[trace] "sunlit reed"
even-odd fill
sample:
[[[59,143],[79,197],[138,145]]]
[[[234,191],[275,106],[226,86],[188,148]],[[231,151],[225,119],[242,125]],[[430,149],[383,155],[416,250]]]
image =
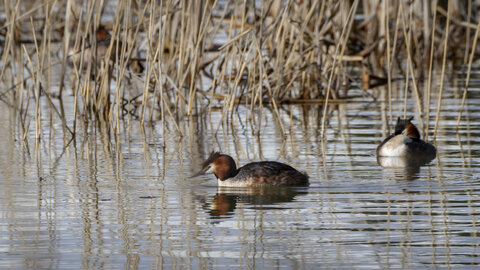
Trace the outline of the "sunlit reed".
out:
[[[0,19],[0,62],[1,100],[19,111],[19,124],[25,133],[33,115],[36,137],[41,137],[41,116],[46,107],[38,105],[45,100],[53,116],[61,120],[66,137],[75,137],[79,123],[102,120],[118,134],[121,120],[139,120],[143,124],[159,120],[172,123],[177,133],[183,135],[179,122],[191,115],[208,113],[217,108],[222,110],[222,120],[213,127],[216,131],[224,121],[231,121],[240,105],[245,106],[253,130],[258,130],[263,109],[270,108],[283,133],[289,132],[279,116],[283,103],[323,104],[321,119],[323,135],[329,116],[327,109],[330,103],[350,102],[349,88],[362,88],[377,97],[381,96],[376,80],[387,86],[388,120],[390,124],[396,115],[407,115],[407,102],[414,100],[420,121],[425,120],[424,132],[428,135],[431,92],[433,87],[432,70],[441,69],[434,131],[438,128],[445,70],[460,55],[468,64],[468,79],[475,53],[478,30],[473,34],[477,4],[469,3],[464,6],[425,1],[283,1],[279,0],[251,2],[227,1],[129,1],[109,2],[68,0],[64,2],[50,1],[43,2],[29,1],[5,2]],[[391,83],[399,78],[405,79],[403,112],[392,111],[394,95]],[[66,118],[62,104],[67,96],[73,96],[73,118]],[[419,93],[419,85],[425,81],[425,93]],[[465,88],[459,119],[467,96]],[[448,38],[455,32],[455,39]]]

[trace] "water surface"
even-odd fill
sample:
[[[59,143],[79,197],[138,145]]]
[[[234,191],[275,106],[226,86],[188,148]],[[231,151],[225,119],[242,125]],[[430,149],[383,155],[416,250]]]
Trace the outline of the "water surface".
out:
[[[471,268],[480,263],[478,234],[480,170],[478,166],[480,145],[480,85],[473,80],[465,112],[457,132],[455,127],[462,89],[451,87],[446,91],[436,138],[438,157],[428,165],[416,168],[383,168],[376,162],[375,149],[387,132],[388,109],[377,88],[377,99],[357,89],[359,98],[331,106],[326,138],[322,140],[320,118],[323,108],[319,105],[281,105],[279,119],[270,107],[254,115],[247,106],[240,106],[233,120],[227,123],[218,110],[188,118],[180,123],[181,136],[170,122],[152,122],[142,129],[137,120],[124,119],[118,136],[98,125],[82,126],[75,140],[70,142],[59,123],[43,113],[41,140],[36,140],[33,131],[23,140],[14,110],[2,104],[0,156],[0,268],[112,269],[125,268],[180,268],[209,269],[219,268],[274,269],[363,268],[367,269],[432,268]],[[280,160],[310,174],[311,185],[307,187],[264,189],[218,188],[212,175],[189,179],[212,150],[228,153],[241,165],[255,160]],[[394,118],[403,114],[403,98],[396,95],[393,104]],[[436,101],[432,100],[429,134],[431,140],[435,123]],[[407,113],[416,116],[415,99],[408,98]],[[415,121],[423,130],[425,119]],[[71,104],[73,97],[65,97],[65,104]]]

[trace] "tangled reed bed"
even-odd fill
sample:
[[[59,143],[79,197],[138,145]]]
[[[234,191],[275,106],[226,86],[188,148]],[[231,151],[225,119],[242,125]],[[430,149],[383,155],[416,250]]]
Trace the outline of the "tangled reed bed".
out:
[[[466,95],[471,66],[478,53],[476,46],[480,20],[479,7],[472,2],[402,1],[359,0],[347,1],[220,1],[216,0],[124,1],[24,1],[6,1],[0,12],[0,99],[18,112],[18,121],[23,131],[28,130],[29,119],[33,117],[38,138],[40,133],[42,114],[48,113],[60,119],[66,134],[75,137],[78,122],[102,120],[111,128],[119,131],[120,120],[130,117],[141,121],[166,120],[173,122],[179,132],[178,122],[188,115],[200,114],[219,107],[226,119],[233,115],[239,104],[243,104],[253,113],[267,105],[278,115],[280,105],[290,103],[323,103],[322,125],[326,123],[328,103],[347,102],[352,96],[349,89],[360,86],[389,102],[390,124],[392,119],[392,80],[399,78],[408,81],[404,96],[411,95],[416,101],[419,115],[429,117],[433,66],[441,66],[442,72],[437,110],[440,110],[445,68],[459,62],[468,68],[464,99]],[[66,118],[62,103],[66,96],[74,96],[73,117]],[[373,89],[378,84],[386,84],[386,91]],[[427,80],[426,87],[420,90],[418,83]],[[49,108],[40,106],[41,100],[48,102]]]

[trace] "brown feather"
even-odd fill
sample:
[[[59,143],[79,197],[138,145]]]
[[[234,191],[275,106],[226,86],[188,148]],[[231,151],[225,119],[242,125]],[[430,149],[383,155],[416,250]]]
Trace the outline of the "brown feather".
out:
[[[408,123],[406,127],[406,131],[407,131],[406,135],[411,138],[414,139],[418,140],[421,137],[419,132],[415,125]]]
[[[206,168],[207,167],[212,163],[216,160],[214,159],[216,159],[222,155],[218,152],[216,152],[212,151],[207,159],[207,160],[204,161],[202,165],[202,168]]]
[[[222,180],[222,181],[228,178],[233,177],[236,175],[237,171],[236,164],[234,160],[230,156],[226,155],[222,155],[220,154],[214,161],[213,163],[215,167],[215,169],[214,173],[218,179]]]

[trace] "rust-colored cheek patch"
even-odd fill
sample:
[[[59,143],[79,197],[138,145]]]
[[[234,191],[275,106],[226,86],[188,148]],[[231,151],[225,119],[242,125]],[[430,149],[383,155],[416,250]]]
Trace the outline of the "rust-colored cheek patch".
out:
[[[418,139],[420,139],[420,134],[418,130],[414,124],[408,123],[407,128],[406,126],[407,132],[407,136],[411,138]]]

